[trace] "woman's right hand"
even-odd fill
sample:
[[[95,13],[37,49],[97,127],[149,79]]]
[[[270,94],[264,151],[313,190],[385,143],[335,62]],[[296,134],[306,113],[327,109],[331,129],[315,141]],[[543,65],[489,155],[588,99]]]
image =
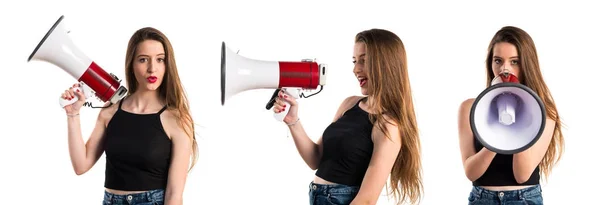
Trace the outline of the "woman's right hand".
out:
[[[81,91],[80,84],[76,83],[62,94],[61,97],[66,100],[70,100],[77,96],[78,100],[72,104],[65,106],[64,109],[68,115],[74,115],[79,114],[80,108],[82,107],[86,100],[85,96]],[[75,88],[79,88],[76,92]]]
[[[289,109],[289,111],[283,120],[286,124],[289,124],[297,121],[298,119],[297,113],[298,109],[298,105],[295,99],[292,97],[286,94],[282,91],[280,91],[277,98],[276,99],[273,108],[274,113],[279,113],[287,109]],[[286,107],[285,101],[286,103],[287,102],[291,105],[288,107]]]

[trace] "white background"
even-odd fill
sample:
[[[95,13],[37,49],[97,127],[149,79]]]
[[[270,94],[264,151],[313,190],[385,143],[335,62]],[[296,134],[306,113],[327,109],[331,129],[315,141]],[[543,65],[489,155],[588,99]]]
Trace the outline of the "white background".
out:
[[[125,50],[131,34],[141,27],[152,26],[164,32],[173,43],[181,77],[190,99],[193,114],[198,124],[200,158],[196,168],[190,173],[184,195],[185,204],[308,204],[308,185],[314,175],[298,154],[284,124],[275,121],[271,112],[263,108],[273,90],[255,90],[238,94],[221,106],[219,86],[220,72],[220,48],[222,40],[241,55],[255,59],[296,61],[305,58],[314,58],[329,65],[328,84],[319,95],[302,100],[299,113],[311,138],[316,140],[330,122],[341,101],[348,96],[360,94],[357,81],[353,75],[351,60],[354,34],[365,29],[380,28],[391,30],[401,37],[407,49],[409,70],[422,142],[425,192],[423,204],[466,204],[471,185],[465,176],[461,163],[457,132],[457,113],[459,105],[464,99],[474,97],[486,87],[484,63],[488,44],[495,32],[503,26],[510,25],[521,27],[532,36],[538,49],[543,75],[555,99],[561,116],[566,125],[564,129],[566,149],[563,159],[543,186],[545,204],[588,204],[596,194],[594,186],[600,182],[596,174],[598,131],[598,77],[599,35],[597,6],[572,1],[561,3],[535,3],[516,1],[431,2],[390,4],[386,2],[366,1],[321,2],[317,1],[222,1],[199,2],[197,6],[177,2],[157,1],[120,2],[8,1],[0,7],[2,49],[0,53],[3,68],[1,114],[4,123],[0,124],[0,171],[1,203],[98,204],[102,202],[105,164],[104,155],[91,170],[82,176],[75,175],[68,156],[66,116],[57,103],[60,93],[75,82],[66,72],[48,63],[25,61],[33,49],[60,15],[64,15],[73,40],[84,52],[106,70],[124,79]],[[92,131],[98,110],[87,108],[82,113],[82,126],[85,140]],[[383,195],[378,204],[393,204]]]

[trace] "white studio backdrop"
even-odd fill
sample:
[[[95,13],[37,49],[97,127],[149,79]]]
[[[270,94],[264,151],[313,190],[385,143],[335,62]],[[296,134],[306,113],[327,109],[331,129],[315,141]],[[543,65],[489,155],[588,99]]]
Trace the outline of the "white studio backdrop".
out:
[[[102,201],[105,163],[104,155],[90,171],[81,176],[74,175],[68,155],[66,115],[58,104],[58,96],[76,81],[65,72],[49,63],[37,62],[27,63],[26,59],[46,32],[62,14],[76,45],[107,71],[124,79],[125,48],[130,37],[137,29],[147,26],[158,28],[168,36],[173,44],[181,77],[189,97],[192,111],[198,125],[200,160],[188,178],[184,195],[185,204],[308,204],[308,185],[315,175],[300,157],[284,124],[278,123],[264,106],[274,90],[258,90],[241,93],[229,99],[223,107],[220,103],[220,48],[222,40],[241,55],[254,59],[298,61],[304,58],[314,58],[329,65],[327,84],[321,94],[302,100],[299,113],[308,134],[316,141],[331,120],[342,100],[348,96],[360,94],[358,83],[352,72],[353,37],[357,32],[372,28],[382,28],[395,32],[403,41],[407,50],[409,70],[422,142],[425,194],[422,204],[466,204],[471,185],[463,172],[457,134],[457,114],[460,103],[467,98],[473,98],[485,88],[485,57],[488,44],[495,32],[503,26],[510,25],[522,28],[532,36],[536,44],[545,81],[551,90],[565,125],[564,132],[566,144],[564,157],[542,188],[546,204],[586,204],[594,194],[593,185],[599,183],[593,162],[598,156],[597,108],[599,86],[595,81],[600,73],[597,60],[600,34],[596,21],[600,16],[592,5],[573,1],[562,3],[539,3],[515,1],[489,2],[424,1],[417,3],[366,1],[239,1],[190,1],[113,1],[11,1],[0,8],[3,74],[2,121],[0,129],[0,180],[2,204],[25,203],[98,204]],[[98,113],[97,109],[83,108],[81,118],[84,140],[91,134]],[[378,204],[393,204],[383,194]]]

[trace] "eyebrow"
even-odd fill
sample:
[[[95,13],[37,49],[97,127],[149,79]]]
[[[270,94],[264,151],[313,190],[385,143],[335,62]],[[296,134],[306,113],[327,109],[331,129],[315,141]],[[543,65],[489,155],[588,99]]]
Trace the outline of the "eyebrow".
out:
[[[517,56],[511,56],[513,57],[509,57],[509,59],[519,59],[519,57]],[[502,58],[498,56],[497,56],[493,56],[493,58]]]
[[[358,58],[363,57],[365,56],[365,54],[362,54],[358,56],[360,57]],[[357,58],[353,56],[352,58],[355,59],[353,58]]]
[[[149,55],[144,54],[140,54],[136,57],[149,57]],[[157,54],[157,56],[164,55],[166,55],[164,53],[161,53]]]

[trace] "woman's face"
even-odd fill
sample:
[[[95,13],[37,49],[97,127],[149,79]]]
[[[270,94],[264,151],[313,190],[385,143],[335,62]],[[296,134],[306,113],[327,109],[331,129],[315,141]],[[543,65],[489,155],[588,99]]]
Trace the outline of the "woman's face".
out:
[[[366,51],[365,44],[362,42],[357,42],[359,43],[355,43],[353,55],[353,59],[354,67],[353,71],[357,79],[363,95],[368,95],[368,87],[367,83],[368,81],[367,74],[367,70],[365,62],[367,58],[366,57]]]
[[[520,75],[520,61],[517,49],[513,44],[502,42],[495,44],[493,49],[492,66],[492,70],[494,74],[494,77],[496,77],[503,71],[508,71],[514,75],[518,78],[520,78],[519,73]]]
[[[157,90],[162,83],[165,71],[165,52],[163,46],[159,41],[151,40],[146,40],[138,44],[136,55],[134,59],[133,68],[136,80],[137,80],[139,89],[150,90],[150,91]]]

